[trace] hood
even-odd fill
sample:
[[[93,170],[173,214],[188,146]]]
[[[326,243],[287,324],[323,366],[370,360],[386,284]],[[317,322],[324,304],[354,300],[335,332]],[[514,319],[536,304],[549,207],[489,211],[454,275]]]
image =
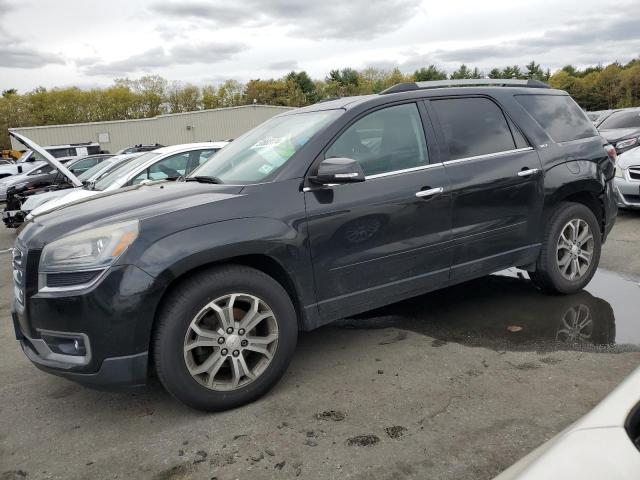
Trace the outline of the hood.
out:
[[[82,189],[68,195],[82,195],[86,196],[47,212],[36,215],[22,226],[19,235],[25,241],[32,241],[36,244],[41,244],[76,230],[101,226],[133,219],[143,220],[167,214],[172,214],[172,220],[184,224],[187,229],[190,223],[199,224],[203,221],[200,215],[183,215],[179,212],[201,205],[207,215],[218,216],[221,210],[212,208],[212,204],[238,196],[244,186],[202,184],[195,182],[172,182],[162,181],[128,187],[110,192],[99,192]],[[58,202],[64,199],[57,199],[40,206],[49,208],[49,203]],[[231,211],[225,210],[223,216],[230,215]]]
[[[29,212],[44,204],[45,203],[57,198],[59,198],[67,195],[72,191],[68,189],[63,189],[61,190],[55,190],[33,195],[27,197],[25,201],[21,204],[21,211]]]
[[[640,136],[640,128],[620,128],[618,129],[610,129],[600,130],[600,133],[609,143],[614,144],[619,141],[628,138],[636,136]]]
[[[101,194],[101,192],[82,188],[76,188],[71,190],[62,190],[48,193],[58,193],[60,194],[50,198],[45,202],[47,203],[42,202],[32,208],[31,216],[34,216],[44,214],[70,204],[78,202],[90,197]],[[25,202],[22,210],[27,210]],[[35,197],[37,197],[47,194],[42,194]]]
[[[617,160],[617,166],[623,169],[626,169],[633,165],[640,166],[640,147],[636,147],[622,153],[618,155]]]
[[[68,169],[48,152],[37,144],[26,137],[13,131],[9,131],[9,135],[13,137],[27,147],[43,156],[45,160],[66,177],[74,186],[78,187],[82,186],[82,182]]]

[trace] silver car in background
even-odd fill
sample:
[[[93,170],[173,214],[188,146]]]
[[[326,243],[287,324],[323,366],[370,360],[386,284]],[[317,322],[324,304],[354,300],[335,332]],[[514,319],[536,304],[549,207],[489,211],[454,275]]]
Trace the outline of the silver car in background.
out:
[[[640,209],[640,146],[617,155],[616,176],[614,183],[618,206],[622,208],[635,209]]]

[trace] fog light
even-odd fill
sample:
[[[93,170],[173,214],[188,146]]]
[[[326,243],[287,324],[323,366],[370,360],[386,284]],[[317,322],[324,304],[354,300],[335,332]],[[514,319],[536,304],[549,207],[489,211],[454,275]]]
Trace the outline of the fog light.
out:
[[[85,356],[87,352],[87,348],[83,337],[78,335],[68,334],[70,335],[64,334],[46,333],[42,332],[41,336],[51,350],[56,353],[75,356]]]

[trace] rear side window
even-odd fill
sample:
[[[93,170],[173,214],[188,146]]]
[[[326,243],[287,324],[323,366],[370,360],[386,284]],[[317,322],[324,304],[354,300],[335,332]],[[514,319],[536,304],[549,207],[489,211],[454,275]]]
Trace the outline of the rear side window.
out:
[[[87,146],[87,151],[89,155],[99,154],[100,152],[100,146],[97,145]]]
[[[491,100],[484,98],[437,99],[431,102],[436,114],[445,137],[445,141],[449,149],[451,160],[512,150],[517,147],[506,119],[500,108]]]
[[[534,95],[516,95],[516,99],[549,135],[557,143],[592,137],[599,134],[586,115],[569,95]]]

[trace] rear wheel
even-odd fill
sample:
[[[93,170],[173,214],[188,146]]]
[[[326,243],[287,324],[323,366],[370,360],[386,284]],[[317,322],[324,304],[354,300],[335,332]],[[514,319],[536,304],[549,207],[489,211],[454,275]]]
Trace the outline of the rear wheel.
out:
[[[297,339],[297,322],[295,310],[287,293],[275,280],[258,270],[240,266],[226,266],[203,272],[189,279],[173,290],[161,310],[154,343],[154,357],[159,378],[169,392],[187,405],[201,410],[214,411],[237,407],[255,400],[269,390],[285,372],[293,354]]]
[[[595,273],[599,262],[601,251],[601,239],[599,225],[593,212],[583,204],[564,202],[559,205],[547,222],[541,252],[536,264],[536,270],[529,273],[531,280],[539,287],[546,291],[561,293],[572,293],[581,289],[589,283]]]

